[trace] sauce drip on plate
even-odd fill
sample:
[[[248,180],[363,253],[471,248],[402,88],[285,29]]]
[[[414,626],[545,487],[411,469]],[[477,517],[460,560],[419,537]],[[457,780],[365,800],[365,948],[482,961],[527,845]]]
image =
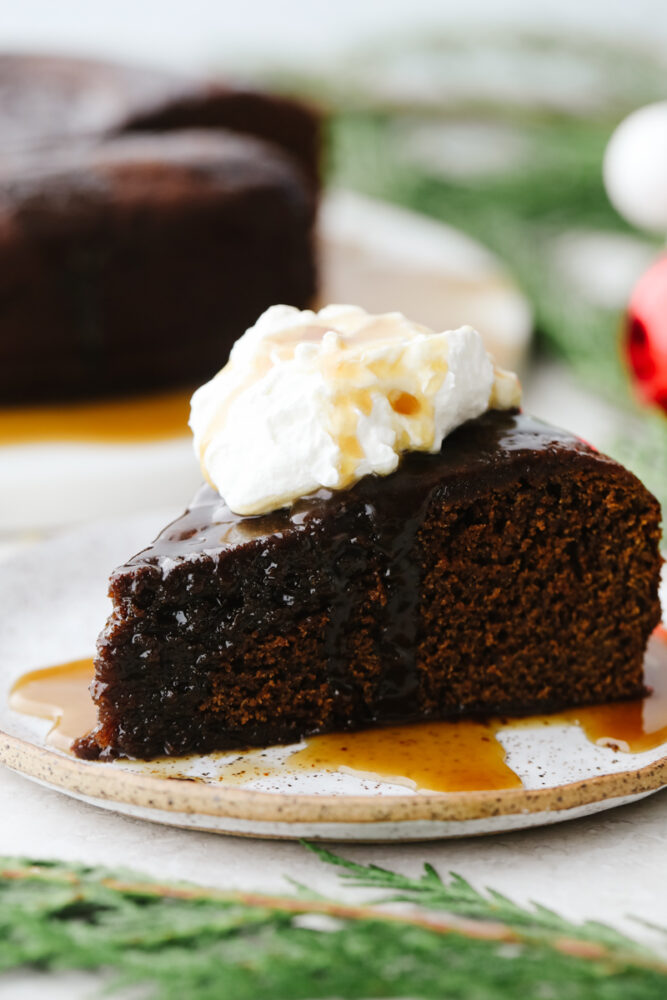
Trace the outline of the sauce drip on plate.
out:
[[[74,740],[92,728],[96,721],[96,709],[88,689],[93,677],[93,659],[83,659],[60,665],[32,671],[22,675],[12,687],[9,701],[11,709],[23,714],[51,720],[53,724],[46,738],[46,744],[68,752]]]
[[[374,780],[382,779],[422,790],[445,792],[498,790],[522,787],[520,779],[505,762],[505,751],[496,736],[501,730],[566,724],[579,725],[591,742],[622,752],[639,753],[658,746],[667,740],[667,656],[667,633],[660,628],[653,642],[659,648],[647,655],[646,682],[651,692],[645,699],[572,709],[563,712],[514,719],[464,720],[420,723],[311,737],[281,765],[271,764],[259,749],[231,755],[227,753],[210,756],[230,760],[215,767],[215,776],[198,780],[215,780],[227,785],[238,785],[279,772],[343,771]],[[67,752],[73,740],[93,727],[97,715],[88,688],[93,676],[92,660],[86,659],[27,673],[15,683],[9,700],[13,710],[54,721],[46,743]],[[165,758],[156,761],[136,762],[136,766],[155,775],[165,777],[186,778],[189,758]]]

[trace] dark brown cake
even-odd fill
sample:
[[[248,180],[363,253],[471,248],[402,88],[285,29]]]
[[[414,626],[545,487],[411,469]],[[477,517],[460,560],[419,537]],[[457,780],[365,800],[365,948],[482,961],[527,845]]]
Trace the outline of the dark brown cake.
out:
[[[317,194],[318,118],[312,111],[297,102],[245,88],[108,63],[55,57],[0,55],[0,404],[62,399],[193,384],[224,364],[234,341],[268,305],[278,301],[301,307],[310,305],[317,286],[312,232]]]
[[[114,611],[99,640],[93,695],[99,710],[99,725],[75,747],[80,756],[154,756],[292,741],[306,734],[345,728],[473,714],[518,713],[639,696],[643,690],[642,662],[647,638],[658,621],[659,506],[634,475],[569,434],[515,412],[492,411],[451,433],[438,455],[409,453],[390,477],[367,476],[348,491],[319,493],[271,515],[244,518],[232,514],[217,494],[205,486],[189,510],[110,578]]]
[[[294,160],[261,140],[222,132],[182,131],[161,134],[135,134],[104,143],[27,159],[20,176],[0,176],[0,400],[5,402],[145,389],[198,382],[224,363],[232,343],[260,312],[277,300],[306,307],[315,291],[315,269],[311,241],[316,200]]]

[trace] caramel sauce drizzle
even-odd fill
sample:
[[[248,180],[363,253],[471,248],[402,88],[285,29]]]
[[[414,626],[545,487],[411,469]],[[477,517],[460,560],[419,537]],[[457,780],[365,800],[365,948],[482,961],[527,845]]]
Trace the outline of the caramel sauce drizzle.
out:
[[[591,742],[621,752],[638,753],[658,747],[667,739],[667,631],[658,629],[646,662],[646,682],[652,692],[644,699],[579,708],[551,714],[514,719],[494,719],[484,722],[469,719],[401,725],[354,732],[328,734],[306,738],[305,747],[292,753],[282,764],[269,763],[263,750],[244,751],[233,757],[228,753],[212,754],[212,775],[194,780],[216,780],[228,785],[242,785],[254,779],[292,772],[342,772],[377,780],[385,780],[419,790],[450,792],[510,789],[522,787],[521,779],[507,766],[504,749],[496,737],[501,730],[563,724],[578,725]],[[94,672],[91,658],[26,673],[13,685],[9,705],[17,712],[54,721],[45,742],[63,751],[69,751],[73,740],[93,727],[97,716],[88,688]],[[129,768],[162,777],[193,780],[187,768],[196,757],[125,762]]]
[[[126,443],[159,440],[189,435],[188,420],[192,389],[147,396],[61,405],[43,405],[32,407],[12,407],[0,408],[0,445],[14,445],[39,442]]]

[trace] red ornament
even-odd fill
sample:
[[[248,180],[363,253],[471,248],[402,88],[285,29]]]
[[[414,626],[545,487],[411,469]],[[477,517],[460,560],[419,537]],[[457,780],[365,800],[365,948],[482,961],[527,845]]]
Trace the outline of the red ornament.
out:
[[[635,377],[636,387],[643,401],[660,406],[667,414],[667,254],[658,260],[642,277],[633,290],[628,310],[625,343],[628,360]]]

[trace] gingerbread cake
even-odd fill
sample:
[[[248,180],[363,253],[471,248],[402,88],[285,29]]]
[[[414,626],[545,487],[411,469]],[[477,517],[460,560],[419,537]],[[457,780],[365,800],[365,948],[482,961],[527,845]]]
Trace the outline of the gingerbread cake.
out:
[[[260,309],[279,298],[305,306],[314,294],[316,277],[312,243],[315,200],[298,167],[287,157],[261,140],[229,133],[198,130],[155,135],[139,133],[25,162],[21,177],[0,177],[0,400],[6,402],[161,388],[172,384],[195,384],[223,362],[237,336]]]
[[[192,385],[223,364],[237,335],[266,307],[278,300],[305,307],[317,291],[313,236],[318,180],[319,121],[315,112],[298,102],[245,87],[97,61],[40,56],[0,55],[0,403],[18,403]]]
[[[659,506],[634,475],[572,435],[510,409],[488,411],[450,432],[437,453],[408,453],[391,475],[365,475],[349,489],[317,491],[286,508],[259,516],[234,515],[216,491],[205,485],[189,509],[148,547],[111,575],[113,613],[99,640],[93,694],[99,713],[98,727],[75,746],[83,757],[151,756],[289,742],[308,734],[416,720],[539,711],[640,696],[643,692],[642,664],[647,638],[659,619]]]

